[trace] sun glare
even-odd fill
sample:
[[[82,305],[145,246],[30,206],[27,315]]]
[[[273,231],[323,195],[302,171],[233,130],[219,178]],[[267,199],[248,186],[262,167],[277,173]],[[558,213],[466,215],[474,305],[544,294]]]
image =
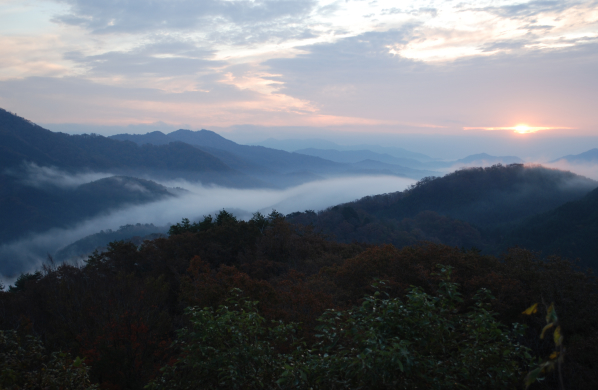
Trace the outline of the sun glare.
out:
[[[483,130],[488,131],[511,130],[518,134],[528,134],[537,132],[542,130],[573,129],[568,127],[535,127],[529,126],[525,124],[520,124],[510,127],[464,127],[463,130]]]
[[[533,132],[535,130],[530,127],[526,125],[518,125],[513,128],[515,131],[516,132],[522,134]]]

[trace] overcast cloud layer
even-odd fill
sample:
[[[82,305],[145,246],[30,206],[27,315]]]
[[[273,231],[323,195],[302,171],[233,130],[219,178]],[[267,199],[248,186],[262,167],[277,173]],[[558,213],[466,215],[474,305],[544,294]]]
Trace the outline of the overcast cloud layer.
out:
[[[598,1],[517,1],[505,0],[453,1],[209,0],[146,1],[136,0],[101,2],[89,0],[0,0],[0,105],[36,122],[117,125],[152,123],[186,124],[194,128],[248,124],[281,127],[281,137],[292,135],[292,126],[358,126],[360,132],[437,133],[451,134],[523,124],[566,135],[597,135],[598,115],[594,107],[598,85]]]

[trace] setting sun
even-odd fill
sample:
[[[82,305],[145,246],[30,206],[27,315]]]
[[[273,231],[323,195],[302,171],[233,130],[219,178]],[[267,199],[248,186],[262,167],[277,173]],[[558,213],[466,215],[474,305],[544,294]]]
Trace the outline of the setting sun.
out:
[[[534,129],[526,125],[518,125],[513,128],[515,131],[516,132],[522,134],[532,132],[536,131]]]
[[[543,130],[570,129],[572,128],[559,126],[557,127],[534,127],[523,124],[519,124],[511,127],[464,127],[463,130],[481,130],[490,131],[511,130],[519,134],[528,134],[537,132]]]

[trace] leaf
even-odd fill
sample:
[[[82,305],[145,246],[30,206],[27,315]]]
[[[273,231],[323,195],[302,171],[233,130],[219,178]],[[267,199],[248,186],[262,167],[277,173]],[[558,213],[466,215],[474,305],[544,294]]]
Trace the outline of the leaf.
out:
[[[525,383],[526,389],[533,383],[535,382],[541,373],[544,367],[540,366],[535,369],[531,371],[526,375],[525,379]]]
[[[534,304],[524,311],[523,310],[522,314],[529,315],[536,313],[537,313],[538,310],[537,309],[538,303],[536,303]]]
[[[549,357],[549,359],[553,360],[557,358],[559,356],[559,352],[555,351],[554,352],[553,351]]]
[[[555,330],[553,335],[555,344],[558,348],[559,347],[562,345],[563,337],[561,333],[561,328],[559,325]]]
[[[543,329],[540,336],[541,339],[544,339],[545,333],[546,331],[554,326],[554,323],[549,323],[551,324],[546,325]]]
[[[554,308],[554,304],[553,303],[548,307],[547,311],[546,320],[547,323],[551,323],[556,322],[558,318],[557,317],[556,312]]]

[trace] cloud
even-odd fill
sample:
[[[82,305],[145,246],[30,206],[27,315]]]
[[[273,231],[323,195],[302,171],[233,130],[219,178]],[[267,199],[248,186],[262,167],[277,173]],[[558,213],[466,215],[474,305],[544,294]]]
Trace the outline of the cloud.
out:
[[[323,114],[343,116],[350,112],[353,116],[390,121],[398,125],[411,125],[413,130],[429,125],[446,126],[446,132],[454,133],[464,127],[512,127],[523,123],[530,127],[573,128],[579,134],[595,132],[596,118],[589,104],[593,99],[593,92],[598,86],[595,65],[598,61],[598,44],[591,43],[557,51],[537,51],[524,54],[503,54],[489,57],[464,59],[447,64],[429,64],[390,55],[386,48],[390,42],[408,39],[412,31],[406,27],[404,30],[368,33],[334,42],[305,47],[305,52],[293,58],[273,59],[266,62],[272,73],[281,75],[276,79],[284,83],[280,92],[311,102]],[[330,91],[344,90],[349,92],[330,98]]]
[[[135,77],[145,76],[176,77],[183,75],[195,75],[201,72],[225,65],[224,61],[215,61],[208,58],[214,55],[213,51],[202,49],[189,42],[175,41],[167,42],[163,41],[135,48],[129,51],[115,51],[94,55],[86,55],[78,51],[65,53],[65,59],[70,60],[87,69],[88,76],[112,76],[123,75]]]
[[[241,123],[250,123],[264,125],[284,125],[291,123],[298,125],[323,125],[358,124],[367,125],[384,123],[383,120],[356,117],[348,113],[341,115],[319,114],[317,108],[308,101],[278,92],[260,84],[261,78],[251,76],[251,72],[245,74],[241,71],[236,74],[230,73],[224,81],[207,80],[199,84],[203,89],[197,89],[194,85],[187,89],[184,82],[180,91],[167,91],[157,88],[129,86],[125,80],[119,85],[109,85],[76,77],[53,78],[32,77],[27,79],[0,81],[0,106],[36,122],[55,123],[76,123],[106,125],[136,124],[161,122],[176,123],[187,123],[196,129],[217,126],[229,126]]]
[[[192,183],[181,181],[161,183],[170,187],[182,187],[190,190],[188,194],[175,198],[120,210],[78,224],[69,229],[56,229],[0,246],[0,274],[6,279],[12,278],[18,273],[31,271],[40,266],[47,256],[60,248],[88,235],[107,229],[116,229],[120,226],[132,223],[151,223],[162,226],[171,223],[177,223],[183,218],[197,219],[204,215],[217,212],[222,209],[232,210],[240,217],[249,219],[254,211],[261,211],[267,213],[274,209],[285,214],[308,209],[319,210],[368,195],[398,191],[407,188],[414,180],[389,176],[378,177],[355,177],[318,181],[283,190],[243,190],[215,187],[205,187]]]
[[[30,34],[8,34],[0,39],[0,66],[5,83],[0,86],[0,105],[43,122],[69,122],[115,124],[166,122],[191,124],[198,127],[250,124],[280,126],[394,125],[397,132],[416,131],[433,127],[454,133],[464,127],[510,127],[522,122],[534,127],[574,127],[580,132],[592,132],[597,122],[591,104],[596,84],[595,68],[598,43],[597,1],[428,1],[352,1],[259,0],[255,1],[186,0],[146,2],[141,0],[113,1],[63,0],[53,28]],[[52,90],[42,90],[51,77],[55,81]]]
[[[262,28],[270,31],[267,40],[278,30],[289,30],[289,24],[299,21],[314,9],[316,2],[309,0],[259,0],[255,1],[195,0],[157,1],[149,3],[143,0],[114,1],[101,3],[91,0],[62,0],[71,6],[69,13],[56,16],[54,20],[66,24],[80,26],[99,34],[124,32],[136,33],[159,30],[185,30],[204,29],[221,30],[224,25],[235,34],[235,28],[249,28],[245,40],[257,36]]]
[[[537,16],[540,14],[548,12],[561,12],[572,6],[571,2],[561,1],[532,1],[513,4],[507,4],[499,6],[489,6],[477,9],[483,11],[492,13],[507,18],[527,18]]]
[[[568,171],[596,180],[598,180],[598,163],[593,163],[577,164],[571,163],[565,160],[561,160],[551,163],[543,163],[542,165],[552,168]]]
[[[18,177],[22,183],[30,186],[39,188],[56,187],[68,189],[77,187],[77,186],[104,178],[109,177],[114,175],[107,173],[99,173],[95,172],[72,174],[66,172],[55,167],[39,166],[34,163],[24,162],[19,169],[15,169],[7,170],[5,173],[9,175]]]

